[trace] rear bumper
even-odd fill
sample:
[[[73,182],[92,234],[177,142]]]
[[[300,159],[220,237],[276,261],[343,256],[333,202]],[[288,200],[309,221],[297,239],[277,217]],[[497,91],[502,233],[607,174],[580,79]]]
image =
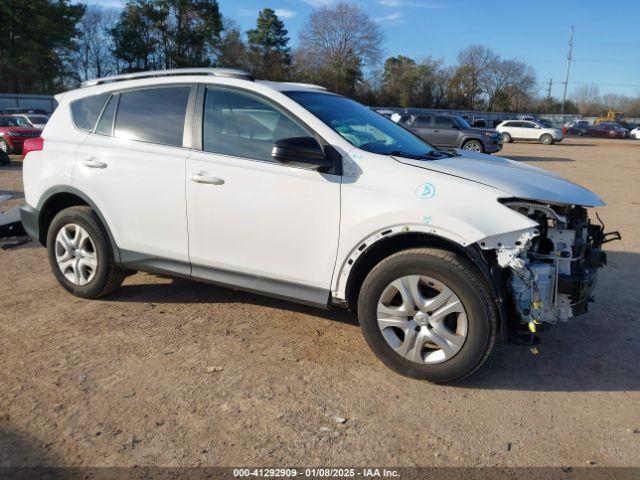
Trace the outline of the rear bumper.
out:
[[[40,235],[39,220],[40,212],[26,203],[20,206],[20,219],[27,234],[36,241],[40,241]]]

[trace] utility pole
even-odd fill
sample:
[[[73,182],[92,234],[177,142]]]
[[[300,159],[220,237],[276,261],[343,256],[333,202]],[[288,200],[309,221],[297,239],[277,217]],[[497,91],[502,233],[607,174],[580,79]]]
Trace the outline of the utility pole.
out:
[[[567,89],[569,77],[570,69],[572,58],[573,41],[574,31],[574,26],[570,26],[569,47],[569,51],[567,57],[567,63],[565,79],[561,109],[561,113],[564,114],[566,98]]]
[[[548,83],[547,95],[547,99],[550,100],[551,98],[551,92],[553,81],[553,79],[551,78]]]

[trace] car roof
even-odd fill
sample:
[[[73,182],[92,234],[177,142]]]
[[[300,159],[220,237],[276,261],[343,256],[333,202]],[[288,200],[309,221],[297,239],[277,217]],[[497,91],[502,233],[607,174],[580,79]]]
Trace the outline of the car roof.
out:
[[[56,95],[55,99],[60,103],[63,99],[71,101],[89,96],[115,91],[175,84],[196,83],[239,87],[260,93],[296,91],[319,92],[334,95],[321,86],[312,84],[293,82],[277,82],[262,80],[254,80],[248,73],[237,70],[227,69],[208,68],[204,69],[183,69],[143,72],[106,77],[84,82],[79,89],[72,90]]]

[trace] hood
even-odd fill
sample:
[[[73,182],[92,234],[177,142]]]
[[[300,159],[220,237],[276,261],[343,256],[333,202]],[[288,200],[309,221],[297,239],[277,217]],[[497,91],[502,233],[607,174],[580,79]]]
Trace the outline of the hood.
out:
[[[487,132],[491,134],[498,135],[500,135],[498,131],[494,129],[472,127],[470,128],[462,130],[465,132],[470,132],[475,134],[484,135],[486,131]]]
[[[38,130],[32,127],[16,126],[0,126],[0,131],[11,132],[33,133],[39,133]]]
[[[551,172],[519,162],[500,157],[461,150],[457,150],[460,156],[433,160],[420,160],[394,157],[399,162],[434,171],[466,179],[502,190],[509,196],[530,200],[558,204],[570,204],[584,206],[602,206],[606,204],[596,194]]]

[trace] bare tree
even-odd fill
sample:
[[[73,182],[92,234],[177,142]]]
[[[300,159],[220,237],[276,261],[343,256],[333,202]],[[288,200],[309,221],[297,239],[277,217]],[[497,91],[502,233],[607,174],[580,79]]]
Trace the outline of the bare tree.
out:
[[[459,52],[458,57],[458,66],[459,70],[458,74],[461,79],[461,83],[465,85],[468,108],[475,109],[477,98],[483,93],[482,88],[482,78],[486,73],[488,68],[499,59],[493,50],[486,46],[482,45],[472,45]]]
[[[75,57],[75,69],[79,80],[84,81],[91,78],[106,76],[116,72],[118,67],[112,54],[113,42],[110,32],[117,20],[117,14],[111,11],[102,9],[88,4],[85,14],[77,26],[80,35],[77,41]]]
[[[355,91],[356,85],[363,77],[363,69],[372,67],[380,60],[382,53],[381,47],[383,36],[378,24],[369,17],[362,7],[341,2],[332,7],[324,6],[312,13],[306,25],[301,29],[299,37],[299,48],[294,57],[297,75],[304,79],[315,78],[332,90],[342,93],[351,94]]]
[[[581,85],[574,89],[573,98],[582,114],[587,115],[597,115],[601,113],[602,105],[602,99],[598,85],[591,84],[589,85]]]
[[[535,73],[532,68],[522,62],[515,60],[503,60],[496,56],[493,62],[489,64],[481,78],[482,87],[487,96],[487,108],[490,110],[510,110],[514,103],[519,104],[523,104],[523,97],[531,97],[536,83]]]

